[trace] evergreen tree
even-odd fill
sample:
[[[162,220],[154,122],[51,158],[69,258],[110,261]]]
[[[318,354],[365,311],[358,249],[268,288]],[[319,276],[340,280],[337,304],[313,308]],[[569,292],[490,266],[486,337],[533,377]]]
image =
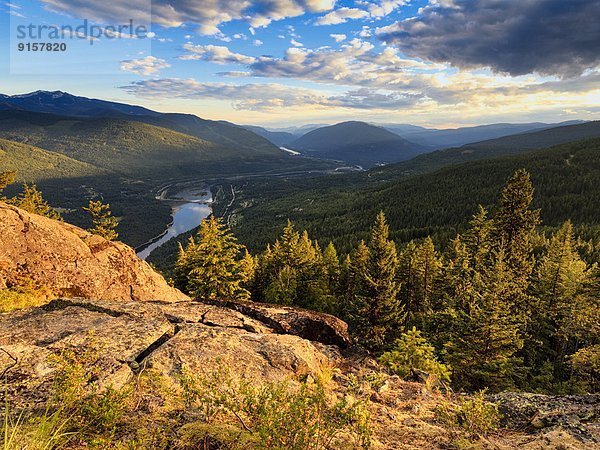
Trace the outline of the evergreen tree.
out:
[[[289,220],[280,238],[259,257],[254,282],[252,288],[252,295],[254,299],[273,303],[299,306],[320,311],[337,312],[337,307],[335,279],[339,278],[339,263],[335,249],[331,244],[324,253],[317,242],[312,242],[306,230],[300,234]]]
[[[415,255],[416,265],[416,283],[415,302],[411,311],[409,310],[410,317],[409,318],[412,322],[422,328],[424,325],[425,317],[431,313],[432,309],[432,296],[435,284],[440,272],[441,264],[438,258],[432,239],[428,236],[416,249]]]
[[[488,212],[483,206],[479,205],[477,213],[472,218],[469,224],[469,228],[464,237],[464,241],[470,255],[471,261],[471,265],[476,271],[489,262],[485,260],[489,256],[489,252],[492,245],[491,238],[491,234],[493,230],[493,223],[488,217]]]
[[[427,341],[415,327],[402,335],[396,340],[392,350],[384,353],[378,360],[387,367],[402,378],[414,377],[416,371],[422,371],[430,375],[435,375],[440,381],[450,381],[450,373],[448,367],[438,362],[434,349]]]
[[[456,386],[461,389],[477,390],[489,387],[495,390],[501,390],[512,387],[521,375],[520,369],[521,361],[517,354],[523,345],[521,334],[520,320],[512,312],[511,302],[514,291],[518,288],[503,254],[499,253],[494,259],[495,263],[484,272],[474,290],[475,297],[457,309],[456,319],[450,333],[451,338],[445,347],[446,359],[453,369],[452,378]]]
[[[118,234],[115,229],[118,225],[118,220],[114,217],[112,215],[109,204],[104,204],[100,201],[94,201],[90,200],[89,206],[82,208],[90,214],[92,222],[92,227],[88,229],[88,231],[111,241],[118,239]]]
[[[492,232],[493,240],[496,244],[496,250],[502,249],[508,267],[523,286],[528,286],[533,267],[531,240],[535,229],[539,222],[539,211],[530,209],[534,191],[529,174],[526,170],[520,169],[513,174],[502,191],[499,200],[497,210],[493,218],[493,228]]]
[[[566,373],[565,356],[573,344],[570,340],[569,323],[576,310],[581,308],[579,292],[587,277],[587,265],[576,252],[572,226],[571,222],[566,222],[552,237],[548,245],[547,253],[542,257],[536,272],[534,285],[532,289],[535,300],[535,307],[532,312],[532,325],[531,342],[527,353],[528,363],[534,367],[534,376],[540,373],[541,369],[552,363],[553,368],[552,378],[556,380],[563,380],[567,377]]]
[[[211,215],[208,219],[202,222],[197,237],[190,239],[186,248],[180,247],[180,252],[176,267],[175,280],[178,286],[195,298],[204,299],[243,299],[249,297],[249,292],[241,285],[246,281],[247,269],[240,261],[240,255],[243,248],[220,220]]]
[[[35,184],[23,184],[23,192],[18,197],[10,199],[10,203],[28,212],[44,216],[56,220],[62,220],[61,215],[54,209],[43,199],[42,194],[37,188]]]
[[[3,171],[5,172],[0,172],[0,192],[2,192],[5,188],[11,184],[13,184],[16,178],[16,172],[14,171]]]
[[[339,310],[340,316],[349,323],[352,329],[359,329],[364,320],[361,314],[360,308],[365,302],[364,296],[365,296],[366,283],[365,278],[367,270],[367,265],[369,257],[369,251],[364,241],[361,240],[352,254],[347,256],[343,265],[340,283],[339,294],[341,298]]]
[[[402,307],[397,296],[399,289],[396,277],[398,268],[398,261],[396,249],[394,242],[389,240],[389,228],[386,222],[385,216],[382,211],[377,217],[371,233],[368,249],[368,255],[365,271],[360,277],[364,285],[364,295],[357,295],[354,316],[360,318],[354,333],[359,336],[365,346],[375,351],[380,351],[392,344],[393,338],[401,333],[405,315]]]

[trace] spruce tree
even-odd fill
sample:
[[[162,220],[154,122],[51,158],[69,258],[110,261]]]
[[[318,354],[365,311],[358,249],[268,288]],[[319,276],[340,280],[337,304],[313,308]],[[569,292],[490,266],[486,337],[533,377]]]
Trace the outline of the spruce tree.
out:
[[[115,229],[118,225],[118,220],[114,217],[112,215],[109,204],[104,204],[100,201],[92,201],[91,199],[88,205],[89,206],[82,208],[90,214],[92,222],[92,227],[88,229],[88,231],[111,241],[118,239],[118,234]]]
[[[50,218],[56,220],[62,220],[61,215],[44,200],[41,193],[35,184],[28,184],[24,184],[22,193],[17,197],[10,199],[9,203],[10,203],[28,212]]]
[[[578,254],[575,248],[572,224],[568,220],[552,237],[549,242],[547,252],[542,258],[536,271],[534,284],[532,290],[535,301],[535,306],[532,310],[532,322],[527,355],[529,364],[533,367],[533,376],[541,376],[543,371],[548,365],[552,366],[552,379],[557,380],[563,380],[567,377],[566,356],[573,344],[570,338],[569,325],[577,310],[582,309],[580,291],[585,282],[588,275],[587,265]]]
[[[16,172],[14,171],[3,171],[5,172],[0,172],[0,192],[1,192],[8,186],[14,182],[16,178]]]
[[[176,282],[183,284],[183,288],[192,296],[199,299],[245,299],[249,297],[249,292],[242,286],[247,276],[240,262],[240,255],[243,249],[221,220],[211,216],[202,222],[197,237],[191,239],[185,248],[181,247],[176,269]]]
[[[497,250],[501,249],[505,257],[506,263],[516,278],[521,282],[522,286],[528,286],[533,267],[532,250],[532,239],[535,228],[540,223],[539,216],[539,210],[531,210],[530,208],[533,198],[534,189],[528,172],[524,168],[516,171],[508,181],[501,193],[496,212],[493,218],[492,236]]]
[[[474,289],[475,298],[458,309],[445,350],[446,355],[445,359],[453,369],[452,379],[459,389],[478,390],[488,387],[496,391],[511,388],[522,375],[521,366],[522,362],[517,354],[523,345],[519,318],[512,313],[511,302],[514,291],[518,288],[502,252],[494,257],[494,264],[481,274],[480,282]]]
[[[364,284],[364,294],[357,297],[355,315],[361,318],[355,333],[366,347],[377,352],[381,351],[393,344],[393,339],[401,333],[405,316],[404,311],[397,296],[399,289],[396,277],[398,268],[398,261],[395,243],[389,239],[389,229],[383,211],[377,217],[373,226],[368,247],[368,256],[364,273],[361,277]]]

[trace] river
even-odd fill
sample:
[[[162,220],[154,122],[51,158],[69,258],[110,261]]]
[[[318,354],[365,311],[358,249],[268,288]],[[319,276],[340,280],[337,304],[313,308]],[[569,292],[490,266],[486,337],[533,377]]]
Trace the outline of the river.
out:
[[[137,254],[139,258],[144,260],[156,249],[171,239],[195,228],[199,226],[201,222],[211,214],[212,195],[208,187],[190,188],[179,192],[171,198],[166,198],[168,190],[166,189],[158,195],[159,200],[167,201],[172,203],[172,221],[165,231],[165,232],[149,241]]]

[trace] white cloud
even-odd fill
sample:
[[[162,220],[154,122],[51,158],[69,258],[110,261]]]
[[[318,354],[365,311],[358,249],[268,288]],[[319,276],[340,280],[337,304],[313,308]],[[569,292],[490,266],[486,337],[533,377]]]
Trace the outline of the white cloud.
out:
[[[170,67],[170,64],[164,60],[153,56],[146,56],[145,58],[121,61],[120,67],[122,71],[134,73],[140,75],[148,76],[157,74],[161,70]]]
[[[273,21],[300,16],[306,13],[321,13],[333,9],[336,0],[195,0],[152,0],[152,19],[155,23],[167,27],[178,27],[186,23],[197,24],[200,34],[213,35],[219,33],[219,25],[236,20],[246,20],[252,28],[265,27]],[[91,2],[87,0],[40,0],[51,10],[73,16],[102,22],[119,23],[125,18],[130,18],[137,22],[150,23],[150,2],[146,0],[114,0],[103,2]]]
[[[338,108],[361,109],[395,109],[422,102],[422,96],[416,95],[407,95],[391,92],[367,89],[352,90],[342,94],[331,95],[321,91],[292,87],[275,83],[238,85],[234,84],[206,82],[200,82],[193,79],[157,79],[139,81],[120,87],[126,91],[141,98],[172,98],[198,100],[216,100],[231,101],[234,108],[240,110],[267,111],[283,109],[319,108],[328,109]]]
[[[316,25],[331,25],[340,24],[352,19],[358,19],[368,17],[369,13],[361,9],[355,8],[342,7],[342,8],[336,10],[331,12],[320,18],[315,21]]]
[[[335,41],[339,43],[342,42],[347,39],[347,35],[343,34],[330,34],[330,37],[334,39]]]
[[[265,43],[259,39],[257,39],[253,41],[253,45],[259,47],[257,46],[261,46]]]
[[[299,42],[294,39],[290,39],[292,40],[290,42],[292,46],[297,47],[304,47],[304,45],[303,44]]]
[[[369,4],[368,9],[371,17],[375,18],[379,18],[384,17],[390,14],[395,11],[399,7],[407,4],[409,2],[406,0],[381,0],[376,3]]]
[[[229,47],[210,45],[195,45],[191,43],[187,43],[182,46],[188,53],[179,57],[179,59],[186,60],[203,60],[213,62],[219,64],[228,64],[232,63],[243,64],[252,64],[257,60],[253,57],[244,55],[230,51]]]

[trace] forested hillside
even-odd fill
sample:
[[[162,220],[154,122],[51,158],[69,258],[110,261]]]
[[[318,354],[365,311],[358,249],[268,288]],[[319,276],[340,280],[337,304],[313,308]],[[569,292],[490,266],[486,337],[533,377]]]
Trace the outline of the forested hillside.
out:
[[[301,151],[305,154],[319,158],[340,160],[350,164],[354,164],[369,167],[379,164],[408,160],[428,150],[422,146],[408,141],[384,128],[362,122],[352,121],[319,128],[311,131],[289,144],[290,148]]]
[[[396,226],[388,224],[384,213],[374,211],[363,239],[341,258],[334,244],[313,240],[314,236],[288,221],[276,239],[252,256],[236,240],[224,222],[213,217],[203,222],[197,235],[181,246],[173,275],[175,285],[195,298],[215,300],[231,296],[284,305],[294,305],[335,314],[348,322],[355,341],[371,351],[391,371],[406,379],[425,372],[429,382],[448,383],[460,391],[489,390],[495,392],[518,389],[557,394],[595,392],[600,385],[598,373],[600,272],[597,265],[600,242],[586,242],[576,237],[571,220],[561,220],[552,232],[542,230],[540,217],[558,204],[540,202],[542,210],[535,208],[534,187],[527,169],[512,170],[508,165],[499,168],[488,189],[490,208],[476,204],[461,233],[454,232],[437,247],[431,238],[401,244],[389,238]],[[589,151],[598,153],[598,140],[552,149],[544,162],[530,166],[537,171],[538,197],[559,197],[562,202],[589,189],[598,178],[598,158],[590,158]],[[566,177],[574,175],[568,167],[595,166],[571,185],[551,172],[548,177],[538,175],[541,168],[549,169],[566,165]],[[465,178],[469,171],[459,171],[466,183],[461,189],[454,180],[453,194],[446,203],[462,199],[467,190],[472,199],[484,180]],[[561,213],[574,215],[582,204],[575,203]],[[336,221],[328,221],[318,237],[328,232]],[[485,173],[483,164],[469,173]],[[379,193],[389,197],[393,190]],[[379,197],[376,207],[384,205]]]
[[[18,175],[18,180],[30,182],[41,182],[54,179],[64,179],[97,176],[104,174],[108,174],[108,171],[84,162],[78,161],[62,154],[54,152],[50,152],[34,146],[6,140],[0,138],[0,166],[3,171],[15,171]]]
[[[384,210],[390,223],[392,237],[401,242],[430,235],[446,238],[456,233],[476,210],[478,204],[491,205],[505,178],[519,167],[530,171],[536,190],[533,205],[542,209],[541,219],[545,225],[556,226],[569,218],[576,224],[600,225],[600,211],[596,202],[600,195],[600,139],[588,139],[522,155],[473,162],[445,168],[429,174],[398,177],[389,181],[366,183],[358,176],[310,180],[284,180],[252,182],[236,186],[237,194],[236,206],[230,220],[239,239],[252,249],[260,248],[274,239],[289,218],[321,242],[333,241],[338,249],[345,252],[359,241],[367,236],[369,225],[376,212]]]
[[[198,175],[214,173],[238,173],[250,170],[263,170],[281,165],[288,159],[291,165],[295,162],[281,151],[274,155],[221,146],[192,136],[155,126],[129,120],[109,119],[79,119],[26,113],[0,113],[0,137],[41,147],[102,168],[137,178],[149,177],[167,179],[175,176]]]
[[[501,138],[470,144],[461,147],[442,150],[418,156],[412,160],[384,167],[371,172],[370,177],[384,180],[403,175],[430,172],[449,165],[484,159],[524,153],[539,149],[583,139],[600,137],[600,121],[595,121],[575,125],[563,126],[537,131],[512,135]]]

